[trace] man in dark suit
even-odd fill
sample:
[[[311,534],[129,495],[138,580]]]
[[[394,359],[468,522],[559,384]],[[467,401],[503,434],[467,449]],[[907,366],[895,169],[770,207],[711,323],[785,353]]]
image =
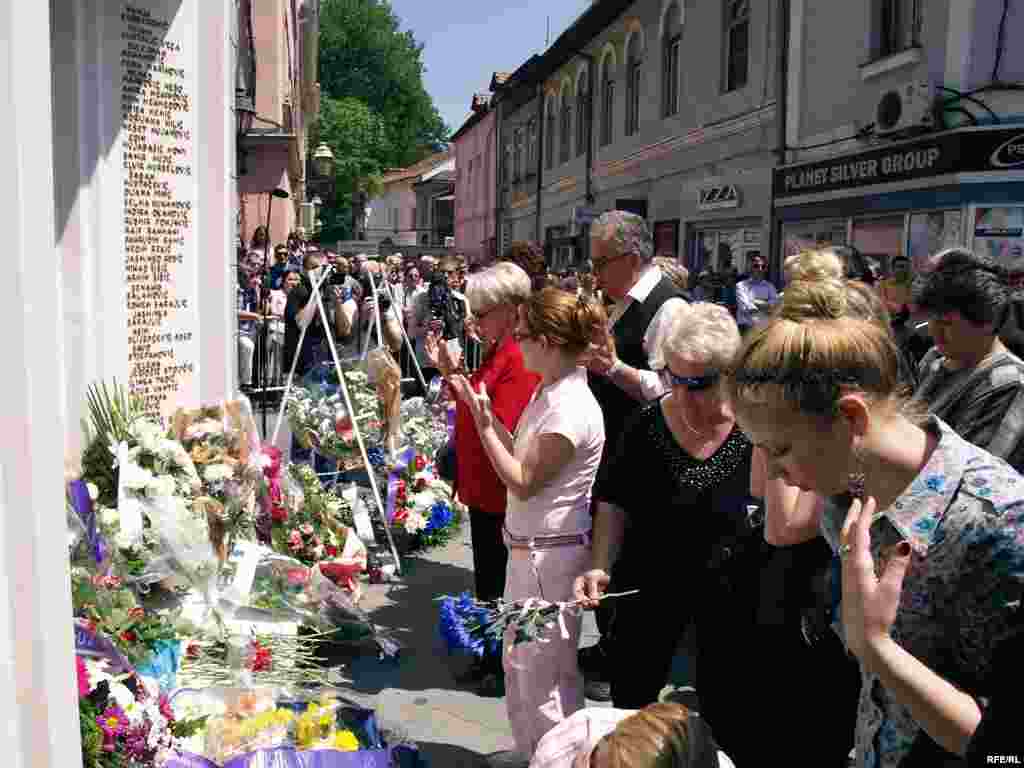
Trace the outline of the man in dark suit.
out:
[[[638,215],[621,211],[609,211],[597,218],[591,226],[591,255],[594,273],[605,294],[615,302],[609,317],[609,344],[595,350],[588,365],[590,386],[603,411],[606,437],[605,450],[593,497],[599,499],[603,469],[630,414],[643,403],[664,393],[658,374],[650,370],[647,352],[666,318],[672,314],[672,306],[684,303],[688,298],[652,263],[654,252],[652,235],[645,220]],[[601,701],[610,699],[610,686],[602,662],[606,657],[605,636],[610,618],[607,607],[597,611],[598,625],[602,632],[602,640],[594,649],[581,652],[581,666],[587,679],[586,693],[589,698]]]

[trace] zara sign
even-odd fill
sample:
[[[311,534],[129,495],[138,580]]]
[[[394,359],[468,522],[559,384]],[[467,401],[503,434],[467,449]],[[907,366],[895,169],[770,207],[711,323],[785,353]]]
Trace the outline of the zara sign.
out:
[[[699,189],[698,210],[706,211],[737,208],[740,204],[740,194],[736,185],[728,184],[706,187]]]

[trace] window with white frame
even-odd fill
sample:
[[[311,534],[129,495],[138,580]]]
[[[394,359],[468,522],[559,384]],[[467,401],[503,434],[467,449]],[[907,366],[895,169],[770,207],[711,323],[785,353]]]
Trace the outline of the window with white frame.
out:
[[[626,61],[626,101],[625,136],[631,136],[636,133],[639,127],[641,79],[642,71],[642,52],[640,48],[640,37],[637,33],[631,39]]]
[[[522,129],[516,129],[514,133],[513,166],[513,182],[516,183],[521,179],[522,171]]]
[[[526,164],[525,175],[527,177],[534,175],[537,159],[537,119],[532,117],[528,123],[527,130]]]
[[[920,0],[874,0],[874,59],[882,58],[902,52],[919,44],[920,8]]]
[[[679,62],[681,41],[679,6],[674,3],[667,10],[664,20],[662,76],[662,117],[668,117],[675,116],[679,112],[680,76]]]
[[[590,140],[590,122],[589,93],[587,80],[588,74],[579,80],[577,99],[576,134],[576,153],[578,157],[584,155]]]
[[[612,143],[613,138],[614,96],[615,87],[614,74],[610,60],[605,62],[601,87],[601,116],[600,139],[601,146],[606,146]]]
[[[724,90],[728,92],[742,88],[747,84],[749,65],[750,41],[750,0],[726,0],[725,41],[725,77]]]
[[[561,119],[560,144],[560,162],[564,163],[569,161],[570,157],[572,130],[572,108],[569,94],[565,93],[562,98]]]
[[[545,149],[545,164],[547,169],[552,169],[554,165],[554,149],[555,139],[556,117],[555,113],[556,109],[554,98],[550,97],[546,102]]]

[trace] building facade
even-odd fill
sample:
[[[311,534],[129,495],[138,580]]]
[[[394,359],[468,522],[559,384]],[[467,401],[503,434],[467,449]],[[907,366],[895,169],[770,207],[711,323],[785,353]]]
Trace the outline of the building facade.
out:
[[[423,209],[424,204],[429,208],[429,201],[420,202],[416,185],[438,173],[455,171],[455,155],[449,150],[444,152],[436,153],[406,168],[388,170],[383,176],[381,192],[367,203],[366,241],[375,245],[389,247],[410,247],[423,244],[422,238],[426,236],[431,245],[431,213]]]
[[[1003,83],[1019,83],[1024,76],[1024,51],[1011,43],[1024,33],[1024,8],[979,0],[927,0],[856,4],[791,0],[786,122],[787,165],[775,171],[774,208],[781,257],[822,241],[852,244],[886,271],[895,256],[908,256],[915,270],[944,246],[963,245],[989,253],[1013,271],[1024,274],[1024,115],[1024,92]]]
[[[752,253],[767,251],[771,233],[771,181],[779,144],[776,97],[779,85],[780,3],[684,3],[679,0],[602,1],[593,4],[517,81],[515,74],[505,89],[538,87],[531,105],[500,112],[503,161],[514,170],[501,176],[508,203],[502,220],[504,236],[538,238],[548,243],[551,261],[560,266],[587,259],[586,225],[593,216],[607,209],[631,210],[647,218],[655,233],[657,252],[681,259],[691,271],[735,267],[743,272]],[[515,179],[516,131],[524,128],[529,148],[530,120],[536,120],[540,184]],[[541,214],[532,225],[514,212],[538,206]]]
[[[463,125],[451,138],[455,153],[456,176],[454,214],[455,248],[466,256],[469,263],[482,264],[492,261],[496,255],[495,224],[496,207],[495,203],[496,139],[496,115],[492,112],[489,94],[474,94],[471,105],[471,113]]]
[[[250,94],[255,110],[251,126],[244,136],[239,137],[241,157],[238,186],[239,198],[239,234],[248,245],[257,226],[268,225],[268,209],[271,244],[284,242],[288,234],[299,226],[302,205],[306,203],[307,135],[319,112],[318,54],[319,22],[319,0],[242,0],[238,3],[239,19],[239,91]],[[289,194],[289,199],[270,202],[269,192],[281,188]]]

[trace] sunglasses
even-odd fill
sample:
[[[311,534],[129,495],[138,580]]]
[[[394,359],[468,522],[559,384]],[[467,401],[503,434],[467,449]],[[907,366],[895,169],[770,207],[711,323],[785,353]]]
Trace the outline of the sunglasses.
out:
[[[675,374],[666,366],[658,372],[665,384],[670,388],[679,387],[683,387],[692,392],[708,390],[716,384],[720,378],[720,373],[716,371],[708,373],[703,376],[691,377],[679,376]]]

